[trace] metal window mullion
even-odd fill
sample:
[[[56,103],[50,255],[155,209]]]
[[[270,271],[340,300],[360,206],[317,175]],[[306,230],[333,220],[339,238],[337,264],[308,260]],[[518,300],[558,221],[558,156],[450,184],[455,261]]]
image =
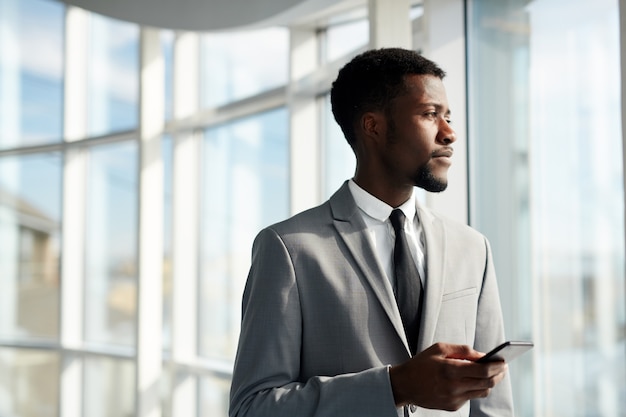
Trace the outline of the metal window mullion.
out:
[[[20,49],[18,40],[19,14],[18,1],[5,1],[0,3],[0,49],[3,53],[2,70],[0,74],[0,141],[3,147],[10,146],[19,146],[21,105],[20,100],[20,66],[19,59]],[[6,335],[15,335],[16,329],[18,305],[19,229],[16,211],[3,205],[0,208],[0,235],[2,239],[2,248],[0,252],[0,315],[0,332]],[[3,188],[10,190],[7,186],[19,189],[18,162],[4,159],[0,167],[0,175],[3,180]]]
[[[87,156],[83,148],[77,147],[66,150],[63,154],[63,202],[60,304],[60,334],[61,360],[59,413],[61,417],[80,417],[83,413],[83,365],[82,356],[71,352],[79,351],[83,347],[84,286],[86,186]],[[70,143],[86,136],[87,116],[87,93],[86,89],[87,41],[89,18],[88,12],[69,5],[66,10],[65,38],[64,111],[64,142]]]
[[[154,28],[141,27],[140,64],[139,193],[139,247],[137,295],[136,381],[136,416],[141,417],[161,417],[161,405],[160,390],[162,363],[163,259],[163,224],[164,220],[162,136],[164,121],[165,91],[164,82],[164,57],[161,47],[159,30]]]
[[[622,130],[622,141],[623,163],[622,167],[623,179],[623,183],[626,187],[626,0],[619,0],[619,11],[620,43],[621,65],[621,110],[622,116],[621,120]],[[626,207],[626,193],[624,193],[624,204]],[[626,235],[626,229],[625,231],[625,237]]]
[[[319,113],[316,101],[316,95],[310,91],[305,91],[299,88],[299,81],[317,72],[319,63],[318,56],[318,39],[316,31],[310,28],[291,27],[290,32],[290,48],[289,55],[290,69],[289,84],[287,90],[287,99],[289,111],[290,123],[289,149],[290,153],[290,191],[290,213],[295,213],[319,204],[322,197],[321,177]]]
[[[198,353],[198,329],[199,249],[199,220],[200,134],[192,129],[172,132],[174,140],[173,152],[172,207],[172,324],[171,361],[175,364],[195,361]],[[199,34],[184,32],[178,32],[175,37],[174,54],[174,96],[173,111],[175,120],[183,120],[197,114],[199,106]],[[180,372],[177,366],[170,366],[171,398],[171,416],[198,416],[198,382],[194,375]]]
[[[368,13],[370,33],[370,41],[369,43],[371,48],[394,47],[411,48],[412,30],[412,25],[410,19],[410,5],[409,0],[368,0]]]

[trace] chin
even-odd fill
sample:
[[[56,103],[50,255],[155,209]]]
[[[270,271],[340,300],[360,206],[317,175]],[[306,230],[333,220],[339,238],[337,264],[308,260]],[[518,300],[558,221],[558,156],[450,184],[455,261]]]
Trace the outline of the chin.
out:
[[[427,191],[435,193],[443,192],[447,187],[447,182],[440,181],[432,184],[428,184],[421,187]]]
[[[426,169],[422,169],[418,174],[415,183],[416,186],[430,192],[436,193],[444,191],[447,188],[448,182],[446,177],[439,177],[434,175],[430,170]]]

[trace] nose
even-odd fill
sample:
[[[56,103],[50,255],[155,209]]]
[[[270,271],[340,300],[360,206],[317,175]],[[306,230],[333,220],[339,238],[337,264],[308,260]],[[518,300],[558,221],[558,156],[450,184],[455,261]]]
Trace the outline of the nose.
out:
[[[454,130],[451,126],[449,121],[442,117],[440,120],[438,136],[437,140],[445,145],[449,145],[455,142],[457,138]]]

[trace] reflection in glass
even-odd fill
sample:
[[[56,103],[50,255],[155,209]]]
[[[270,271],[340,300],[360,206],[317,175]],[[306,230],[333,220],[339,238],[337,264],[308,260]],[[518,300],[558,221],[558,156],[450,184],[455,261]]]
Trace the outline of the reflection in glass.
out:
[[[61,141],[63,109],[64,7],[62,3],[38,0],[0,0],[0,7],[0,70],[0,148],[35,145]]]
[[[138,25],[115,20],[91,13],[91,24],[90,43],[88,59],[88,85],[89,119],[88,129],[91,136],[102,135],[136,128],[138,123],[139,62],[139,29]]]
[[[36,338],[57,339],[59,331],[59,264],[60,250],[62,161],[59,153],[0,158],[0,336],[13,339]]]
[[[283,28],[271,28],[262,30],[238,32],[207,34],[202,37],[201,50],[202,106],[207,107],[218,106],[257,94],[285,84],[288,76],[289,32]]]
[[[346,180],[353,177],[355,173],[356,163],[356,159],[352,149],[345,138],[338,124],[336,123],[331,110],[330,99],[330,95],[325,95],[321,104],[323,111],[322,117],[323,131],[322,143],[323,149],[323,174],[324,178],[323,189],[324,198],[329,198]]]
[[[261,228],[286,217],[288,213],[288,122],[286,109],[278,109],[205,131],[203,162],[202,252],[200,316],[200,350],[203,355],[234,359],[239,328],[241,297],[250,262],[250,252],[254,237]]]
[[[620,130],[620,81],[618,1],[614,0],[557,0],[517,1],[473,0],[470,9],[469,56],[470,115],[474,177],[475,225],[492,240],[510,338],[533,338],[536,345],[534,355],[519,359],[511,366],[519,416],[621,416],[626,408],[626,316],[624,262],[624,190]]]
[[[120,143],[91,148],[87,192],[87,220],[85,330],[86,339],[91,342],[128,345],[133,345],[135,338],[135,325],[137,277],[137,147],[135,142]]]
[[[135,415],[135,366],[134,361],[104,357],[84,357],[84,388],[83,415],[91,417],[110,417],[131,416]]]
[[[59,385],[60,359],[58,353],[29,349],[22,349],[0,348],[0,416],[39,417],[58,417],[59,399]]]

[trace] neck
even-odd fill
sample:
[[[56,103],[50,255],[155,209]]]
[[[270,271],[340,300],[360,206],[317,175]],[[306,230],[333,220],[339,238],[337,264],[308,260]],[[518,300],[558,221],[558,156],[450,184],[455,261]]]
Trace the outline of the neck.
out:
[[[413,186],[411,185],[399,186],[378,181],[371,181],[369,177],[359,176],[357,171],[357,173],[353,179],[357,185],[369,193],[390,206],[395,208],[403,204],[412,196],[413,190]]]

